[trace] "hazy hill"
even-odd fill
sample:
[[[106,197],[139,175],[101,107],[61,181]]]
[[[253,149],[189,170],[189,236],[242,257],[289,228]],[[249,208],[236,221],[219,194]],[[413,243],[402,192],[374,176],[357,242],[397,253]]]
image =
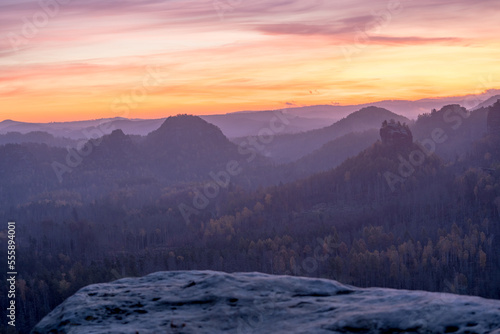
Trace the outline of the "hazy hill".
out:
[[[497,100],[488,110],[487,123],[488,131],[489,133],[499,135],[500,133],[500,100]]]
[[[86,147],[82,147],[82,151],[88,150],[92,147],[91,152],[87,157],[86,154],[82,154],[82,169],[117,170],[122,170],[132,174],[140,164],[144,163],[140,149],[136,145],[132,140],[130,136],[125,135],[121,129],[119,130],[114,130],[110,135],[105,135],[99,139],[87,142]]]
[[[55,137],[49,133],[40,131],[34,132],[29,132],[25,134],[18,132],[9,132],[5,134],[0,134],[0,145],[20,143],[37,143],[46,144],[50,146],[59,147],[76,146],[76,141],[68,138],[63,138]]]
[[[263,129],[269,127],[270,121],[276,112],[281,112],[289,116],[289,124],[283,129],[283,133],[292,133],[303,132],[324,127],[342,119],[356,111],[371,106],[387,109],[411,119],[428,112],[433,109],[438,109],[444,105],[468,102],[471,98],[478,101],[485,100],[473,110],[492,105],[500,95],[493,95],[497,92],[493,90],[481,95],[443,98],[423,99],[414,101],[398,100],[388,100],[356,105],[320,105],[300,107],[291,106],[280,110],[248,111],[242,111],[225,114],[199,116],[207,121],[219,127],[227,137],[232,138],[256,135]],[[71,122],[30,123],[7,120],[0,122],[0,134],[5,134],[9,132],[18,132],[24,134],[31,132],[41,131],[49,133],[56,137],[66,137],[72,139],[87,139],[109,134],[114,130],[121,129],[125,134],[138,135],[144,136],[160,126],[165,119],[129,119],[118,117],[112,118]]]
[[[78,142],[78,147],[59,148],[38,144],[11,144],[0,146],[0,177],[3,187],[0,188],[0,199],[4,199],[4,204],[21,203],[29,198],[39,198],[43,194],[58,190],[78,191],[85,201],[101,196],[114,189],[125,188],[129,186],[150,186],[153,182],[155,190],[167,185],[213,181],[211,173],[227,175],[229,169],[232,173],[230,181],[251,188],[267,182],[272,177],[258,171],[270,163],[256,153],[250,156],[240,153],[237,146],[226,138],[219,128],[195,116],[180,115],[167,118],[160,127],[144,137],[126,135],[122,130],[116,130],[99,138]],[[36,135],[36,138],[54,138],[49,134]],[[19,135],[23,137],[30,135]]]
[[[285,170],[284,174],[285,180],[291,180],[306,177],[311,174],[335,168],[347,159],[356,155],[376,142],[379,137],[379,131],[376,129],[372,129],[362,132],[353,132],[333,140],[325,144],[317,150],[305,156],[294,162],[288,164],[281,167]]]
[[[425,142],[434,141],[435,149],[437,154],[447,160],[454,160],[457,158],[463,158],[465,154],[471,150],[473,142],[483,137],[487,130],[486,124],[486,120],[488,112],[488,108],[481,108],[471,112],[467,110],[459,105],[454,104],[445,106],[438,110],[433,110],[432,112],[420,115],[415,124],[411,127],[415,140],[423,143]],[[438,131],[440,139],[436,143],[432,136]]]
[[[273,141],[264,148],[263,153],[270,158],[279,163],[285,163],[297,160],[318,149],[328,142],[352,132],[360,132],[371,129],[379,129],[383,121],[391,119],[402,122],[410,122],[407,118],[395,114],[388,110],[376,107],[366,107],[355,112],[330,126],[319,129],[297,134],[280,135],[275,137]]]
[[[187,220],[179,205],[199,208],[194,200],[205,187],[203,175],[235,153],[247,160],[216,128],[197,118],[181,116],[170,120],[147,138],[132,138],[119,131],[104,138],[91,154],[59,183],[51,167],[53,161],[65,163],[67,150],[32,144],[0,146],[1,197],[0,216],[4,222],[14,217],[18,220],[19,267],[24,268],[19,288],[25,298],[20,298],[16,315],[20,331],[27,332],[48,313],[83,286],[129,276],[140,276],[157,271],[209,269],[230,272],[262,272],[275,274],[332,278],[345,284],[367,287],[372,286],[468,294],[499,299],[499,253],[500,172],[497,141],[478,142],[480,149],[457,163],[445,162],[408,140],[412,136],[406,131],[382,131],[384,142],[378,141],[334,168],[287,184],[279,184],[279,173],[285,169],[262,165],[261,170],[244,167],[241,177],[267,177],[276,185],[255,189],[242,187],[239,179],[212,197],[203,209],[191,211]],[[84,312],[82,327],[103,321],[103,326],[112,323],[118,326],[135,315],[144,326],[154,324],[165,311],[163,305],[179,314],[198,314],[194,310],[206,307],[231,311],[243,306],[236,316],[245,315],[254,298],[248,304],[243,295],[238,300],[213,297],[236,291],[266,288],[260,280],[256,287],[241,278],[221,279],[211,275],[206,281],[192,278],[173,288],[184,298],[187,293],[192,303],[183,304],[174,298],[125,303],[130,294],[81,296],[68,302]],[[316,314],[316,302],[323,298],[356,298],[365,296],[355,288],[353,293],[330,296],[317,293],[305,294],[295,288],[310,285],[301,281],[295,285],[287,283],[282,295],[301,300],[295,307],[286,307],[296,319],[305,306],[307,317]],[[129,138],[140,154],[132,154],[139,166],[115,165],[100,169],[99,159],[128,160]],[[404,300],[422,301],[418,310],[437,309],[438,299],[419,299],[423,292],[407,292]],[[196,142],[203,139],[205,151],[228,145],[229,150],[207,158],[203,150],[196,150]],[[455,312],[462,297],[439,295],[446,301],[446,312]],[[164,320],[169,330],[183,332],[191,322],[173,322],[170,317]],[[353,321],[358,324],[357,331],[371,332],[372,319],[356,317]],[[373,310],[373,300],[388,299],[393,308],[395,301],[379,288],[366,308]],[[43,326],[64,330],[73,322],[55,321],[50,316]],[[462,324],[455,317],[444,326],[444,332],[460,332]],[[60,307],[57,315],[80,321],[74,309]],[[181,182],[168,180],[170,163],[185,167],[174,176]],[[151,160],[156,150],[168,150],[173,154]],[[477,322],[471,322],[465,331],[484,332]],[[189,152],[180,154],[175,144],[183,139]],[[89,300],[99,309],[89,315],[84,302]],[[391,328],[401,329],[395,321],[398,310],[391,319]],[[324,310],[333,316],[346,309]],[[150,292],[154,282],[145,281],[144,288]],[[7,308],[8,299],[0,299],[0,307]],[[408,321],[410,309],[405,309],[404,321]],[[233,318],[223,313],[225,324]],[[103,298],[103,309],[94,298]],[[211,296],[199,300],[197,293]],[[382,306],[385,320],[389,308]],[[324,324],[323,312],[317,318]],[[140,178],[152,174],[150,181]],[[7,234],[0,230],[0,239]],[[7,289],[6,280],[0,286]],[[149,315],[155,319],[143,321]]]
[[[211,180],[210,173],[226,172],[229,163],[235,161],[242,167],[247,165],[244,156],[238,152],[238,147],[227,138],[218,127],[196,116],[180,115],[167,118],[159,127],[144,137],[134,137],[127,135],[121,130],[115,130],[110,134],[96,140],[92,140],[87,143],[86,148],[92,146],[92,153],[82,157],[82,163],[74,170],[75,178],[85,174],[88,179],[90,173],[104,182],[111,182],[115,177],[115,182],[136,184],[146,180],[154,180],[171,184],[187,182],[199,182]],[[258,167],[266,163],[265,159],[256,156],[251,167]],[[254,175],[247,171],[247,176]]]
[[[487,91],[483,94],[462,96],[434,98],[428,98],[411,101],[409,100],[389,100],[377,101],[365,104],[351,105],[323,105],[300,107],[291,107],[287,109],[287,112],[293,115],[298,116],[312,118],[322,118],[329,119],[333,121],[337,121],[355,111],[370,106],[375,106],[387,109],[411,119],[415,119],[419,115],[428,112],[433,109],[438,109],[445,105],[454,104],[464,104],[473,101],[485,101],[500,92],[493,89]],[[486,106],[492,105],[488,101]]]
[[[499,99],[500,101],[500,95],[496,95],[491,97],[485,101],[479,104],[471,110],[476,110],[482,108],[487,108],[491,106],[497,102]]]
[[[488,168],[490,170],[500,167],[500,101],[498,101],[487,109],[488,113],[487,119],[488,133],[483,137],[475,142],[474,141],[473,148],[468,156],[479,166]]]
[[[23,134],[40,131],[46,132],[56,137],[66,137],[72,139],[81,139],[88,138],[84,130],[89,129],[93,129],[114,120],[119,120],[124,118],[115,118],[111,119],[87,120],[83,121],[67,122],[37,123],[29,123],[6,120],[0,123],[0,134],[5,134],[9,132],[18,132]],[[106,132],[102,132],[101,130],[100,135],[108,134],[112,131]]]
[[[286,117],[287,123],[283,129],[283,133],[294,133],[308,131],[314,129],[321,128],[332,123],[330,119],[326,118],[304,117],[295,115],[291,115],[287,109],[282,110],[247,112],[239,112],[220,115],[199,116],[203,119],[219,127],[226,136],[230,138],[253,136],[258,135],[261,130],[270,127],[277,114],[286,115],[280,117]]]
[[[74,122],[48,123],[30,123],[18,122],[7,120],[0,123],[0,134],[5,134],[9,132],[17,132],[23,134],[30,132],[39,132],[43,131],[57,137],[67,137],[75,140],[80,139],[87,139],[109,134],[114,130],[121,129],[125,134],[145,136],[161,126],[165,119],[136,119],[115,118],[111,119],[103,119],[90,121]],[[233,113],[221,115],[217,115],[199,116],[204,120],[219,127],[228,138],[236,137],[256,135],[264,128],[268,128],[275,114],[282,111],[256,111],[258,112],[240,113]],[[320,128],[333,122],[328,119],[291,116],[288,119],[288,124],[283,130],[284,133],[295,133]]]
[[[477,101],[484,101],[473,109],[491,106],[499,97],[497,90],[489,90],[483,94],[477,95],[423,99],[414,101],[402,100],[387,100],[355,105],[317,105],[300,107],[292,106],[278,110],[250,111],[241,111],[217,115],[205,115],[200,117],[219,127],[227,137],[231,138],[257,135],[262,128],[267,128],[275,112],[281,112],[289,116],[289,124],[283,129],[283,133],[294,133],[307,131],[324,127],[342,119],[356,111],[371,106],[387,109],[411,119],[415,119],[420,114],[427,113],[433,109],[438,109],[445,105]],[[120,129],[126,134],[139,135],[144,136],[160,126],[165,119],[128,119],[120,117],[70,122],[30,123],[7,120],[0,122],[0,134],[5,134],[9,132],[18,132],[24,134],[37,131],[44,131],[56,137],[66,137],[72,139],[89,139],[90,133],[93,138],[111,133],[113,130]]]
[[[55,161],[64,161],[66,150],[61,148],[52,148],[44,144],[26,143],[24,144],[9,144],[0,146],[0,178],[1,182],[0,193],[0,200],[3,204],[0,207],[0,212],[11,205],[22,203],[31,196],[39,194],[57,187],[57,178],[50,164]]]
[[[169,178],[175,177],[193,181],[208,178],[208,172],[218,172],[226,169],[226,164],[233,160],[239,161],[243,158],[238,152],[236,145],[228,140],[219,128],[196,116],[181,115],[167,118],[160,128],[150,133],[141,144],[141,148],[155,172]]]
[[[144,136],[157,129],[161,126],[165,119],[114,119],[104,123],[99,127],[91,127],[86,129],[87,132],[92,133],[92,130],[99,130],[108,134],[108,133],[102,129],[109,129],[112,131],[116,129],[122,130],[125,134],[130,135],[137,135]]]

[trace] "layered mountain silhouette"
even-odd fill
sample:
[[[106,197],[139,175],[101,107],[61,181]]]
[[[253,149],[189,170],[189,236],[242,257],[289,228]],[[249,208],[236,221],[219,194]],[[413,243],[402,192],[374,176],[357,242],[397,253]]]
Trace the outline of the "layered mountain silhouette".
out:
[[[53,147],[41,144],[10,144],[0,147],[0,177],[5,180],[4,187],[0,189],[0,197],[9,202],[23,201],[31,196],[60,189],[67,189],[89,193],[83,189],[93,189],[92,194],[103,194],[117,186],[148,184],[166,185],[210,181],[210,173],[218,173],[228,170],[228,163],[233,170],[247,169],[240,179],[248,186],[256,186],[260,182],[255,176],[255,170],[269,163],[266,159],[253,152],[251,163],[247,161],[248,156],[239,152],[238,146],[227,139],[219,128],[196,116],[180,115],[167,118],[160,127],[144,137],[126,135],[121,129],[115,130],[110,134],[86,141],[80,141],[64,148]],[[52,138],[48,133],[38,137]],[[238,178],[232,178],[231,182],[238,182]],[[16,166],[15,170],[8,166]]]
[[[489,109],[488,113],[487,122],[488,131],[490,134],[494,134],[499,135],[500,133],[500,99],[498,99]]]
[[[84,168],[108,169],[123,170],[127,169],[132,170],[140,164],[141,151],[133,141],[130,136],[125,135],[121,129],[113,131],[111,134],[103,136],[102,138],[88,141],[85,147],[81,147],[83,161],[82,166]],[[87,149],[91,151],[86,158],[86,153],[82,153]]]
[[[320,105],[297,107],[293,103],[289,103],[287,108],[281,110],[241,111],[226,114],[199,116],[203,119],[219,127],[228,138],[233,138],[258,135],[259,131],[268,126],[275,112],[281,112],[289,115],[289,123],[282,133],[297,133],[321,128],[328,124],[338,121],[356,111],[372,106],[390,110],[395,113],[412,119],[426,111],[445,105],[468,102],[471,97],[475,101],[483,101],[472,110],[490,107],[498,99],[500,95],[492,96],[498,91],[490,90],[481,95],[441,98],[431,98],[414,101],[400,100],[387,100],[364,104],[352,105]],[[63,137],[75,140],[88,139],[90,133],[110,134],[113,130],[120,129],[127,135],[136,135],[145,136],[160,126],[165,119],[129,119],[120,117],[70,122],[36,123],[31,123],[8,120],[0,122],[0,134],[6,134],[10,132],[18,132],[22,134],[39,131],[46,132],[56,137]]]
[[[305,117],[298,115],[290,115],[288,109],[276,110],[241,112],[232,113],[220,115],[199,116],[204,120],[215,125],[220,128],[223,133],[229,138],[234,138],[258,135],[263,128],[268,128],[277,114],[287,115],[287,126],[282,129],[283,133],[296,133],[321,128],[332,122],[330,118]]]
[[[9,144],[34,143],[46,144],[50,146],[58,147],[75,146],[77,141],[66,138],[58,138],[46,132],[40,131],[35,131],[33,132],[29,132],[25,134],[18,132],[9,132],[5,134],[0,134],[0,145]]]
[[[401,133],[395,125],[410,122],[406,118],[379,107],[366,107],[327,127],[298,134],[276,135],[270,143],[263,145],[261,150],[237,147],[246,137],[232,143],[218,127],[196,116],[180,115],[163,120],[160,126],[144,137],[127,135],[121,128],[99,138],[78,142],[67,139],[64,149],[42,145],[30,146],[26,144],[2,147],[4,160],[19,165],[19,177],[6,177],[11,181],[28,179],[45,174],[45,179],[38,182],[33,181],[32,192],[39,188],[49,191],[62,185],[52,167],[55,162],[61,164],[64,182],[63,187],[79,187],[90,183],[99,187],[117,182],[143,182],[134,180],[145,180],[171,183],[186,182],[198,182],[208,179],[210,172],[224,171],[229,161],[237,161],[248,167],[245,174],[246,184],[252,186],[274,184],[294,180],[337,167],[347,159],[353,157],[374,143],[378,138],[378,131],[383,121],[394,120],[394,129],[387,123],[391,133]],[[442,142],[434,143],[434,150],[437,155],[446,159],[454,159],[459,155],[463,157],[486,132],[486,119],[489,111],[488,123],[492,133],[498,129],[496,108],[483,108],[470,112],[457,105],[450,105],[423,115],[409,129],[404,127],[403,132],[411,130],[416,141],[428,147],[428,141],[436,139],[436,130]],[[46,133],[36,132],[27,134],[8,134],[22,141],[38,141],[59,146],[63,143]],[[26,165],[23,161],[35,153],[38,158]],[[249,151],[256,156],[251,162],[247,161]],[[275,162],[262,157],[258,153],[269,155]],[[86,126],[99,126],[99,122],[91,123],[85,122]],[[382,142],[393,139],[387,139],[382,128]],[[3,125],[17,124],[7,120]],[[276,162],[289,162],[280,166]],[[113,122],[125,122],[122,118]]]
[[[325,128],[298,134],[242,139],[235,144],[216,126],[199,117],[183,115],[167,118],[145,136],[127,134],[125,130],[92,131],[93,140],[78,140],[71,146],[56,147],[38,143],[0,145],[0,216],[4,222],[14,218],[19,222],[20,264],[23,268],[18,312],[19,330],[26,333],[57,305],[85,285],[164,270],[174,271],[201,268],[233,272],[258,271],[283,275],[330,277],[347,284],[459,293],[498,298],[500,291],[498,283],[500,246],[495,236],[499,235],[500,187],[499,102],[493,106],[470,111],[455,104],[425,113],[414,123],[387,110],[375,107],[363,109]],[[151,315],[161,298],[151,296],[150,305],[129,303],[129,295],[118,303],[96,313],[73,317],[65,306],[57,310],[70,315],[67,322],[50,316],[37,331],[64,330],[75,321],[101,326],[99,321],[111,315],[117,325],[127,320],[125,314],[130,311],[138,316]],[[245,305],[244,297],[216,300],[195,300],[188,306],[176,301],[167,305],[176,315],[182,307],[202,309],[209,304],[229,309]],[[316,291],[310,296],[297,292],[295,283],[286,286],[291,296],[308,301],[330,298]],[[202,282],[191,278],[176,290],[206,292]],[[238,163],[239,174],[217,181],[212,175],[226,175],[230,161]],[[458,332],[462,325],[449,320],[437,332]],[[235,277],[220,280],[210,272],[207,279],[216,281],[214,294]],[[291,163],[279,165],[258,153],[286,157]],[[371,331],[372,321],[359,327],[343,326],[340,331]],[[168,330],[183,331],[183,322],[166,322]],[[466,322],[469,331],[482,332],[477,322]],[[287,308],[294,313],[310,304],[300,303]],[[391,319],[387,330],[415,328],[395,325]],[[100,122],[84,124],[86,129],[99,130]],[[387,290],[371,290],[383,299]],[[113,302],[113,296],[105,294],[104,303]],[[0,304],[7,309],[7,299],[1,299]],[[42,134],[38,138],[48,141],[52,138]],[[340,294],[348,301],[354,294]],[[316,319],[324,324],[323,314]],[[460,160],[453,157],[460,151]]]
[[[498,167],[500,163],[500,100],[495,103],[495,104],[488,108],[488,114],[487,121],[488,133],[482,138],[474,142],[473,149],[470,154],[471,158],[475,161],[478,166],[485,167],[490,171]]]
[[[379,132],[376,128],[360,132],[353,132],[340,137],[325,144],[320,148],[294,162],[282,166],[284,179],[286,181],[294,180],[305,177],[314,173],[325,171],[336,167],[347,159],[356,155],[376,142],[379,137]]]
[[[407,118],[393,113],[386,109],[375,107],[367,107],[353,113],[341,120],[327,127],[298,134],[276,136],[273,142],[266,146],[266,155],[278,163],[285,163],[295,161],[320,148],[325,144],[335,139],[353,132],[362,132],[371,129],[379,129],[382,122],[387,119],[392,119],[402,122],[410,122]]]
[[[475,110],[483,108],[487,108],[494,105],[499,99],[500,101],[500,94],[491,97],[477,105],[476,107],[472,108],[472,110]]]
[[[457,104],[445,106],[438,110],[434,109],[432,112],[420,115],[416,122],[411,128],[415,139],[420,142],[427,142],[431,141],[435,142],[435,150],[438,155],[448,160],[455,160],[463,157],[466,153],[470,151],[473,143],[483,137],[487,129],[486,124],[486,120],[488,112],[488,108],[481,108],[474,111],[469,111]]]
[[[170,178],[190,180],[198,180],[207,176],[210,171],[216,172],[225,169],[228,162],[234,160],[239,161],[243,158],[238,152],[237,146],[226,138],[219,128],[196,116],[181,115],[167,118],[160,128],[150,133],[139,146],[157,175]]]

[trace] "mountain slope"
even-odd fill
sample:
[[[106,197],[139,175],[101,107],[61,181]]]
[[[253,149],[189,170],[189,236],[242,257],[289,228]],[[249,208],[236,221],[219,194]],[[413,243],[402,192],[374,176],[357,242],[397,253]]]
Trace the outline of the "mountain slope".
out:
[[[242,332],[271,333],[426,333],[500,333],[500,301],[480,298],[427,292],[376,288],[361,289],[340,284],[336,281],[285,276],[275,276],[257,273],[241,273],[229,274],[209,271],[159,272],[140,278],[126,278],[110,283],[87,286],[68,299],[48,315],[33,329],[32,334],[47,333],[153,333],[158,332],[177,333],[237,333]]]
[[[129,169],[130,170],[142,163],[142,159],[141,152],[132,140],[130,136],[125,135],[122,130],[114,130],[111,134],[103,136],[97,143],[93,139],[87,143],[87,146],[92,146],[94,147],[88,158],[83,159],[83,165],[86,168],[113,169],[117,170],[122,169],[124,170]]]
[[[111,133],[100,138],[80,142],[78,149],[73,148],[65,149],[37,144],[10,144],[0,147],[0,177],[4,185],[0,189],[0,197],[6,205],[23,203],[28,198],[34,199],[45,196],[48,192],[68,190],[79,192],[88,200],[108,193],[114,189],[125,188],[132,193],[132,186],[149,186],[160,187],[175,184],[191,183],[213,181],[212,173],[226,173],[229,167],[232,172],[237,171],[231,181],[243,183],[249,187],[257,186],[261,174],[253,171],[268,164],[267,160],[256,154],[251,162],[247,162],[247,156],[239,153],[236,145],[228,140],[217,127],[195,116],[177,116],[168,118],[159,128],[143,138],[138,138],[127,135],[121,130],[115,130]],[[244,166],[247,172],[239,174]]]
[[[327,143],[317,150],[305,156],[298,160],[283,167],[287,176],[287,180],[291,180],[309,176],[314,173],[325,171],[336,167],[349,158],[355,156],[375,142],[379,137],[379,131],[375,129],[371,129],[363,132],[353,132],[338,138]]]
[[[60,138],[56,137],[46,132],[42,132],[38,131],[36,132],[29,132],[24,134],[17,132],[9,132],[5,134],[0,134],[0,145],[11,144],[31,143],[35,143],[46,144],[50,146],[59,147],[76,146],[76,141],[66,138]]]
[[[266,146],[265,151],[267,156],[280,163],[285,163],[294,161],[318,149],[328,142],[347,134],[354,132],[360,132],[371,129],[379,129],[383,121],[391,119],[402,122],[409,122],[408,118],[394,114],[388,110],[376,107],[367,107],[353,113],[341,120],[327,127],[298,134],[276,136],[270,144]]]
[[[288,124],[283,129],[283,133],[296,133],[321,128],[332,122],[330,119],[301,117],[300,115],[296,115],[292,116],[288,114],[288,110],[278,110],[270,111],[242,112],[232,113],[220,115],[199,116],[203,119],[219,127],[224,134],[229,138],[233,138],[251,136],[257,136],[262,129],[270,127],[277,113],[288,116],[281,116],[287,118]]]
[[[436,143],[436,153],[441,157],[447,160],[453,160],[458,157],[462,157],[472,149],[472,144],[477,140],[483,137],[487,130],[486,121],[488,113],[488,108],[481,108],[471,112],[468,111],[459,105],[455,104],[445,106],[438,110],[434,110],[430,113],[420,115],[415,124],[411,127],[415,140],[422,142],[431,140],[435,141],[434,134],[436,130],[441,134],[437,137],[443,138]]]
[[[9,132],[19,132],[23,134],[31,132],[41,131],[49,133],[56,137],[66,137],[72,139],[81,139],[88,138],[84,130],[88,130],[98,128],[111,121],[119,120],[123,120],[123,118],[108,118],[110,119],[87,120],[83,121],[65,122],[39,123],[29,123],[6,120],[0,123],[0,133],[5,134]],[[111,129],[108,131],[100,131],[99,136],[110,133]]]
[[[43,192],[55,187],[57,187],[57,178],[50,164],[55,161],[64,161],[66,150],[59,148],[53,148],[43,144],[26,143],[28,144],[9,144],[0,146],[0,178],[1,182],[0,193],[0,200],[2,204],[0,210],[7,208],[9,205],[21,203],[34,194],[34,192]]]
[[[329,119],[333,121],[337,121],[355,111],[366,107],[373,106],[390,110],[397,114],[413,119],[419,115],[435,108],[437,109],[445,105],[461,103],[462,104],[473,101],[484,101],[493,96],[498,94],[499,90],[492,89],[478,95],[472,95],[436,98],[426,98],[412,101],[408,100],[389,100],[377,101],[365,104],[351,105],[320,105],[301,107],[288,108],[287,112],[293,115],[311,118],[322,118]]]
[[[242,156],[238,152],[237,146],[226,138],[219,128],[196,116],[181,115],[167,118],[160,128],[150,133],[140,145],[140,147],[154,172],[169,179],[179,179],[193,181],[207,178],[210,171],[216,172],[226,169],[226,165],[232,160],[241,160]]]
[[[487,108],[493,105],[499,100],[500,100],[500,95],[495,95],[484,101],[476,106],[477,107],[472,108],[472,110],[476,110],[482,108]]]

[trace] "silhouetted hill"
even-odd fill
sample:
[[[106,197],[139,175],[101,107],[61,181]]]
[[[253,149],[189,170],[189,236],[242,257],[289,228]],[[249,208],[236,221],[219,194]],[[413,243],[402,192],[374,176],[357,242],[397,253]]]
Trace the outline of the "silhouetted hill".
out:
[[[477,167],[485,168],[490,171],[497,170],[497,174],[500,166],[500,101],[497,101],[495,104],[488,108],[488,115],[487,120],[488,132],[485,136],[474,142],[473,147],[469,155],[469,157],[472,162],[471,164]]]
[[[241,156],[238,152],[236,145],[226,138],[220,129],[196,116],[181,115],[167,118],[160,128],[149,134],[141,144],[141,148],[155,172],[169,178],[189,180],[198,180],[207,178],[210,171],[216,172],[226,169],[227,163],[233,160],[241,160]]]
[[[483,137],[486,132],[486,120],[488,109],[483,108],[470,112],[458,104],[445,106],[439,110],[434,110],[430,113],[420,115],[416,123],[411,127],[414,137],[418,141],[434,147],[437,154],[441,157],[447,160],[463,159],[472,148],[473,143]]]
[[[87,132],[92,133],[92,131],[96,129],[102,132],[102,129],[110,129],[110,131],[117,129],[121,129],[125,134],[130,135],[137,135],[144,136],[157,129],[161,126],[165,119],[124,119],[120,118],[118,119],[113,119],[106,122],[99,126],[87,128]],[[107,132],[103,134],[108,134]]]
[[[474,143],[472,151],[469,158],[472,163],[470,164],[476,167],[484,168],[491,171],[496,170],[497,173],[500,172],[500,136],[496,134],[489,133],[482,138],[478,140]],[[500,193],[500,188],[497,183],[497,187]]]
[[[346,284],[469,294],[498,299],[500,295],[500,244],[497,237],[500,233],[500,167],[497,161],[499,144],[491,139],[496,133],[489,133],[470,155],[457,162],[445,162],[428,150],[429,142],[422,142],[426,148],[403,138],[407,145],[394,145],[398,138],[376,142],[334,168],[285,184],[278,184],[282,166],[259,165],[257,156],[251,163],[247,153],[228,141],[217,128],[195,117],[181,116],[167,120],[147,138],[130,137],[118,130],[96,141],[89,141],[93,148],[91,154],[36,144],[0,145],[0,221],[17,220],[16,251],[22,274],[19,278],[16,318],[19,332],[27,332],[48,313],[83,286],[129,276],[139,276],[156,271],[174,271],[206,268],[228,272],[262,272],[287,275],[333,278]],[[449,140],[473,119],[487,118],[484,108],[472,113],[463,113],[463,109],[451,107],[421,119],[436,145],[446,133]],[[146,303],[109,306],[103,304],[104,318],[111,316],[120,325],[130,310],[140,318],[151,314],[162,301],[159,295]],[[207,181],[215,182],[209,172],[221,172],[232,158],[242,161],[243,172],[220,192],[207,191]],[[363,140],[363,133],[352,132],[319,146],[318,156],[310,158],[319,162],[344,146],[350,153],[349,141]],[[458,296],[433,295],[431,310],[455,308]],[[243,298],[220,299],[221,309],[244,310],[250,300]],[[358,319],[341,331],[369,332],[375,324]],[[319,300],[330,297],[319,293],[304,294],[289,283],[291,297]],[[205,285],[197,279],[182,283],[181,272],[179,284],[184,295]],[[175,299],[167,307],[200,309],[208,305],[206,299],[195,299],[191,305],[181,305]],[[390,325],[385,330],[418,331],[425,325],[418,321],[413,325]],[[463,323],[446,321],[436,332],[459,332]],[[86,327],[49,317],[59,329]],[[168,328],[180,332],[190,324],[166,319]],[[240,179],[251,182],[257,179],[276,185],[254,189]],[[282,304],[293,313],[312,305],[300,303],[291,307],[287,298]],[[100,312],[75,318],[98,324]],[[377,132],[383,120],[392,118],[385,113],[366,133]],[[223,281],[209,273],[207,279],[223,286],[235,277]],[[469,332],[482,332],[477,322],[467,322]],[[237,315],[246,323],[255,323],[248,313]],[[60,183],[53,166],[58,166],[65,172]],[[356,298],[357,291],[332,297]],[[0,307],[8,309],[8,299],[0,297]],[[95,295],[88,298],[115,298],[109,294]],[[7,240],[7,230],[4,225],[0,238]],[[3,280],[0,289],[8,291],[8,281]],[[324,314],[316,313],[320,325],[324,323]],[[421,296],[422,291],[405,295]],[[69,312],[63,305],[58,311]],[[402,317],[404,324],[412,317]],[[211,296],[210,305],[217,305]],[[328,312],[337,312],[327,305]],[[317,279],[311,285],[318,287]]]
[[[387,119],[394,119],[401,122],[409,122],[408,118],[394,114],[388,110],[376,107],[367,107],[353,113],[341,120],[327,127],[298,134],[276,136],[272,142],[266,146],[264,151],[267,156],[280,163],[284,163],[294,161],[318,149],[328,142],[352,132],[360,132],[371,129],[379,129],[383,121]]]
[[[488,131],[491,135],[492,134],[500,135],[500,99],[499,99],[490,107],[488,112],[487,123]]]
[[[282,133],[295,133],[307,131],[324,127],[326,125],[331,124],[331,120],[327,118],[314,118],[302,117],[299,115],[290,115],[288,109],[282,110],[275,110],[248,112],[239,112],[220,115],[199,116],[203,119],[219,127],[224,134],[229,138],[234,138],[252,136],[257,136],[262,129],[269,128],[279,113],[280,118],[287,118],[287,126],[282,128]]]
[[[53,189],[57,187],[57,179],[51,165],[52,161],[64,161],[66,149],[53,148],[44,144],[26,143],[24,144],[9,144],[0,146],[0,178],[1,182],[0,193],[0,200],[3,204],[0,208],[0,212],[12,205],[21,203],[34,195]]]
[[[103,137],[97,140],[91,140],[87,142],[86,146],[81,148],[82,151],[91,150],[91,153],[85,158],[86,153],[82,154],[84,157],[82,167],[83,169],[92,168],[103,170],[105,169],[124,170],[128,170],[128,172],[134,172],[134,169],[144,162],[140,150],[132,140],[130,136],[125,135],[123,131],[121,129],[115,130],[110,134]]]
[[[159,128],[143,138],[128,136],[121,130],[115,130],[110,134],[92,140],[79,142],[79,147],[64,149],[37,144],[21,144],[0,146],[0,179],[4,180],[0,195],[6,205],[10,203],[20,203],[30,198],[38,198],[42,194],[58,190],[77,191],[86,200],[97,198],[114,189],[137,187],[154,184],[155,191],[166,185],[213,181],[212,173],[226,173],[228,169],[239,172],[232,175],[231,182],[241,183],[249,187],[255,187],[269,177],[259,174],[258,170],[267,164],[266,160],[255,153],[251,161],[247,160],[248,156],[238,152],[238,147],[227,139],[217,127],[195,116],[182,115],[168,118]],[[145,191],[141,188],[134,191]]]
[[[493,105],[499,100],[500,100],[500,94],[491,97],[476,106],[477,107],[472,108],[472,110],[475,110],[483,108],[487,108]]]
[[[230,141],[226,138],[220,129],[214,125],[207,122],[199,117],[190,115],[177,115],[179,116],[168,117],[157,130],[150,133],[146,138],[146,143],[155,143],[164,147],[171,148],[173,144],[188,145],[196,144],[209,145],[231,145]]]
[[[414,138],[421,143],[426,143],[430,147],[435,147],[435,152],[441,157],[447,160],[463,159],[466,154],[472,149],[472,143],[477,140],[483,137],[486,132],[486,121],[488,109],[482,108],[471,112],[457,104],[445,106],[439,110],[434,110],[430,113],[420,115],[416,122],[411,128]]]
[[[66,138],[59,138],[52,135],[46,132],[38,131],[23,134],[19,132],[11,132],[4,134],[0,134],[0,145],[10,144],[31,143],[35,143],[46,144],[50,146],[59,147],[75,146],[77,141]]]
[[[24,134],[31,132],[35,132],[39,131],[46,132],[56,137],[64,137],[76,140],[89,138],[88,133],[89,130],[94,130],[99,127],[99,136],[109,133],[114,130],[102,125],[115,120],[121,120],[124,118],[112,118],[110,119],[103,119],[68,122],[36,123],[30,123],[7,120],[0,123],[0,134],[5,134],[9,132],[18,132]]]

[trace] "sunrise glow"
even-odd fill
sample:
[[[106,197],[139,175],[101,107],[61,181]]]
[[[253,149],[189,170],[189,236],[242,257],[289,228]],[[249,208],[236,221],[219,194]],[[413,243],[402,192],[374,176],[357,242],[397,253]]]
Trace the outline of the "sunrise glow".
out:
[[[430,97],[466,95],[500,87],[500,43],[497,36],[500,17],[500,3],[496,1],[368,1],[233,1],[222,0],[184,1],[76,1],[49,0],[31,2],[8,0],[0,3],[0,119],[43,122],[113,117],[156,118],[180,113],[213,114],[242,110],[276,109],[287,105],[352,104],[388,99],[416,99]]]

